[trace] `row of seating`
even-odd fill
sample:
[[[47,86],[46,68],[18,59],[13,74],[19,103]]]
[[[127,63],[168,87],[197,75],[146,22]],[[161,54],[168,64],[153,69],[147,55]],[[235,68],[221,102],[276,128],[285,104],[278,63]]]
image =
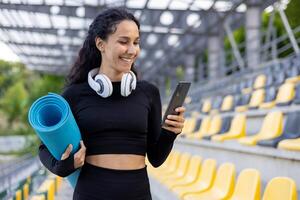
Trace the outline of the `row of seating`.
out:
[[[300,75],[300,57],[296,57],[292,60],[286,60],[281,63],[271,66],[265,69],[263,73],[253,78],[252,77],[248,78],[244,78],[240,81],[239,82],[234,84],[230,87],[229,88],[228,92],[231,93],[241,93],[246,92],[246,94],[249,90],[257,89],[265,87],[274,86],[278,86],[282,84],[286,81],[287,82],[295,82],[299,81]]]
[[[284,116],[280,110],[269,112],[265,117],[259,132],[253,135],[246,135],[246,114],[236,114],[233,118],[229,116],[223,117],[217,114],[199,119],[196,116],[187,118],[181,137],[184,137],[192,139],[203,139],[221,142],[228,140],[236,139],[239,143],[252,146],[257,144],[262,146],[278,148],[288,150],[293,150],[300,151],[300,111],[287,113],[286,116],[285,125],[283,120]]]
[[[243,112],[248,110],[259,109],[269,109],[275,106],[286,106],[292,103],[296,104],[300,104],[300,84],[295,85],[295,83],[288,82],[281,85],[278,89],[273,86],[266,89],[258,89],[254,90],[250,93],[244,94],[230,95],[226,95],[223,99],[222,96],[218,96],[213,99],[206,99],[202,102],[200,110],[202,114],[212,114],[220,112],[225,112],[232,111]]]
[[[55,195],[61,185],[62,181],[62,177],[57,176],[53,175],[49,175],[46,180],[42,183],[35,193],[30,199],[31,200],[53,200],[55,199]]]
[[[237,171],[236,173],[235,165],[231,163],[223,163],[217,168],[217,161],[209,158],[204,160],[198,155],[193,156],[188,153],[180,153],[179,151],[173,150],[164,164],[158,168],[154,168],[149,165],[148,166],[149,175],[165,186],[179,198],[185,200],[237,200],[261,200],[261,176],[259,171],[255,169],[245,169],[240,172],[236,181],[235,179]],[[297,189],[296,184],[293,179],[286,177],[276,177],[269,181],[262,196],[262,200],[297,200]]]
[[[237,111],[244,111],[248,109],[269,108],[276,106],[289,105],[293,100],[294,98],[299,100],[294,100],[300,103],[300,88],[297,87],[300,80],[300,57],[296,57],[291,60],[286,60],[279,64],[268,68],[254,78],[240,77],[237,83],[232,84],[228,86],[224,85],[206,90],[201,90],[201,94],[199,97],[195,92],[194,97],[191,97],[191,103],[197,105],[200,100],[201,105],[200,110],[203,113],[207,114],[214,111],[224,112],[236,110]]]

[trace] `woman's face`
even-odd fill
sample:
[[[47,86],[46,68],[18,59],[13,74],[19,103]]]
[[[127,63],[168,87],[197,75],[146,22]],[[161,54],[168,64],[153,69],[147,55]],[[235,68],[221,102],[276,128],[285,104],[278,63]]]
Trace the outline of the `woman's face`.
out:
[[[139,31],[137,26],[134,21],[126,20],[122,20],[116,27],[116,31],[112,34],[108,36],[107,40],[101,42],[102,48],[101,52],[102,56],[102,62],[101,67],[106,68],[102,70],[113,72],[111,70],[115,73],[122,73],[130,71],[132,65],[136,59],[139,54],[140,50],[139,41],[140,43],[139,35]]]

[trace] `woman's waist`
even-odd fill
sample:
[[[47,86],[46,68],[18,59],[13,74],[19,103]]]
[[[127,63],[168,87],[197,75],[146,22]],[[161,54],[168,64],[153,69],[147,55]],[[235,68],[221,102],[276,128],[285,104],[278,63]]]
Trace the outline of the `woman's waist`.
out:
[[[145,156],[141,155],[127,154],[98,154],[96,155],[90,155],[86,156],[86,162],[92,165],[104,168],[112,169],[125,170],[141,169],[145,167]]]

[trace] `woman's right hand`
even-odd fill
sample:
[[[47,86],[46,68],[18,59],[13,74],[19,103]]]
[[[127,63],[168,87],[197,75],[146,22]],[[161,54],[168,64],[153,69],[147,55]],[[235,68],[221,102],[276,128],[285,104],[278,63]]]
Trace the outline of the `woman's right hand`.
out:
[[[86,148],[82,140],[81,139],[80,144],[81,148],[74,154],[74,168],[76,169],[83,166],[84,164],[86,152]],[[63,160],[67,159],[70,155],[72,151],[73,147],[70,143],[66,150],[62,155],[61,160]]]

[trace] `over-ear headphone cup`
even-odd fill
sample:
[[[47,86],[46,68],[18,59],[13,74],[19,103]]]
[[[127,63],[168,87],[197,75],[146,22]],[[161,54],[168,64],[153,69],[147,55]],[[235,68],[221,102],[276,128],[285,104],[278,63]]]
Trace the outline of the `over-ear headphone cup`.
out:
[[[127,97],[130,93],[131,92],[130,89],[131,75],[129,73],[125,73],[122,77],[121,84],[121,90],[120,92],[122,96]]]
[[[136,78],[134,74],[130,71],[131,72],[126,73],[122,76],[121,85],[121,91],[120,91],[122,96],[126,97],[130,95],[133,89],[134,90],[136,86]]]
[[[132,75],[133,81],[131,83],[131,89],[134,90],[136,89],[137,79],[134,73],[135,72],[130,71],[129,73]]]
[[[99,94],[99,95],[105,98],[110,96],[111,95],[113,91],[113,87],[111,82],[109,78],[105,75],[103,74],[99,74],[95,77],[95,81],[100,85],[100,90],[96,92]]]

